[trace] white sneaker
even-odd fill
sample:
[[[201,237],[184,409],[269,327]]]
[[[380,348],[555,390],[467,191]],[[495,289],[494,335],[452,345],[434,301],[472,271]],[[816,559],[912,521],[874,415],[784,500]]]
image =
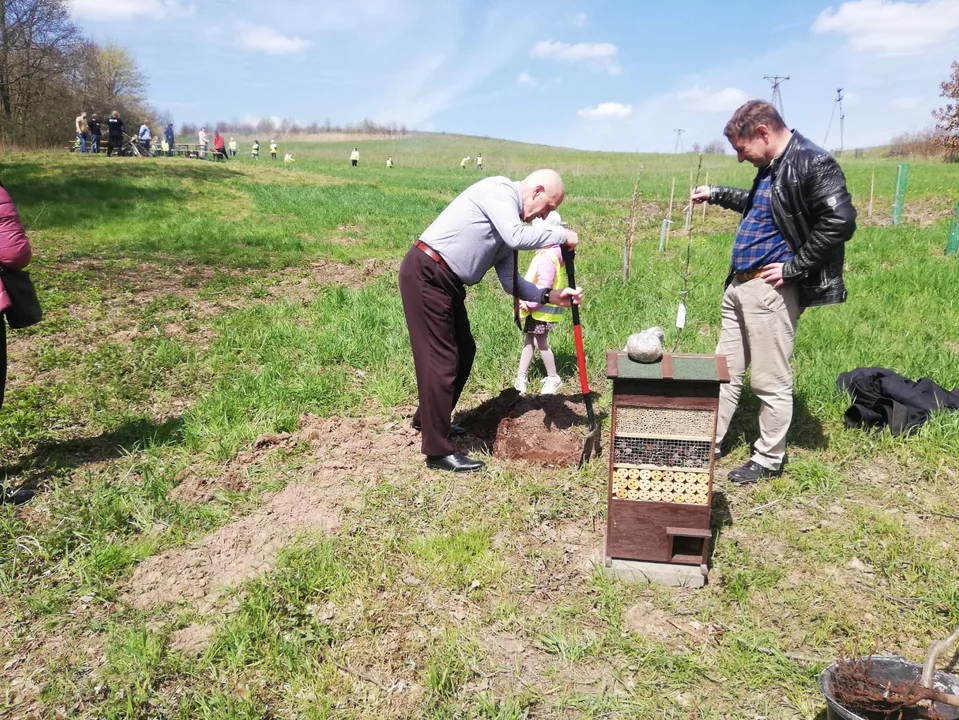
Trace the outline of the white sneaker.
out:
[[[522,394],[526,394],[528,387],[528,380],[526,376],[517,376],[514,382],[514,388]]]
[[[542,395],[550,395],[555,394],[562,384],[562,379],[558,376],[547,376],[543,381],[542,387],[540,393]]]

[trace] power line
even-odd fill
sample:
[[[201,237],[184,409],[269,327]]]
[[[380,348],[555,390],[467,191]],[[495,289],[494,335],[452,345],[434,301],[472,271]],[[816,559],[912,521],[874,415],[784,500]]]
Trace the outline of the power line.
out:
[[[790,76],[764,76],[764,79],[768,80],[772,86],[772,96],[771,101],[773,105],[779,111],[780,115],[784,116],[784,112],[781,92],[780,87],[783,82],[790,80]]]
[[[841,156],[844,149],[844,112],[842,104],[843,97],[843,88],[837,88],[835,101],[823,143],[823,147],[826,148],[829,134],[836,113],[837,107],[839,112],[840,146],[838,155]]]
[[[684,152],[684,148],[682,140],[682,134],[686,132],[684,129],[675,129],[674,131],[677,135],[676,143],[674,149],[674,154]]]

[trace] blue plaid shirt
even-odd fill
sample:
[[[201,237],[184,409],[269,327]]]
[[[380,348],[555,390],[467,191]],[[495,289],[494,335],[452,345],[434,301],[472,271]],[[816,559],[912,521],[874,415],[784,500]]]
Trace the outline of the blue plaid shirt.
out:
[[[739,226],[732,253],[732,268],[734,272],[745,272],[757,269],[772,263],[783,263],[792,259],[794,254],[774,224],[771,207],[771,173],[769,166],[761,171],[762,175],[750,210]]]

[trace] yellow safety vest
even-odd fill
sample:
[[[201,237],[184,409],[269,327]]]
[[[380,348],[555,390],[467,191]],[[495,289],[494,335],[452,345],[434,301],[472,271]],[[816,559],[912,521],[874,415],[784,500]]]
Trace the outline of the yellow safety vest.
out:
[[[277,145],[274,143],[273,142],[270,146],[270,152],[272,153],[276,153],[277,151]]]
[[[524,315],[529,314],[535,320],[552,323],[557,323],[561,319],[563,312],[563,308],[552,304],[546,304],[532,310],[528,313],[521,313]],[[552,257],[556,270],[552,290],[562,290],[566,283],[565,270],[557,257]],[[534,284],[536,283],[536,279],[538,263],[535,259],[531,264],[525,276],[526,280]]]
[[[259,144],[254,144],[252,148],[253,155],[254,154],[258,154],[260,148]]]

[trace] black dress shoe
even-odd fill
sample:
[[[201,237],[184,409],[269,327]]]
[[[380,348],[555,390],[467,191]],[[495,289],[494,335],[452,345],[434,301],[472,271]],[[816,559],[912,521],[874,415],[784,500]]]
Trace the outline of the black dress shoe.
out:
[[[450,427],[449,436],[460,436],[466,434],[466,430],[460,425],[453,422]],[[413,430],[419,432],[421,431],[421,424],[414,421],[412,425]]]
[[[741,485],[754,483],[762,479],[778,477],[782,475],[782,469],[776,470],[771,470],[751,460],[742,466],[729,472],[727,476],[732,482]]]
[[[482,469],[485,464],[483,461],[475,460],[464,454],[459,453],[455,453],[445,456],[426,456],[426,465],[430,468],[450,471],[460,473],[476,472]]]

